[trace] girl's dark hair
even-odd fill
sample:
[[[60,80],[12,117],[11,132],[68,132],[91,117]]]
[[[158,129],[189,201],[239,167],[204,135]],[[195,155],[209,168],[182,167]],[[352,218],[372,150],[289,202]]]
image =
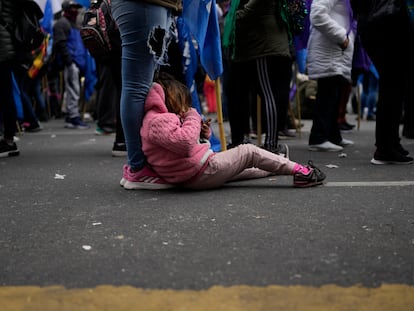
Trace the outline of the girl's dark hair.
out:
[[[164,72],[159,72],[154,81],[160,84],[164,90],[165,96],[165,103],[167,108],[169,112],[178,114],[191,108],[191,94],[187,86],[182,83],[169,74]]]

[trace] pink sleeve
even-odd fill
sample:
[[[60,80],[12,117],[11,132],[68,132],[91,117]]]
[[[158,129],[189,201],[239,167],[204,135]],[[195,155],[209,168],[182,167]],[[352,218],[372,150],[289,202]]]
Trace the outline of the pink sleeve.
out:
[[[196,114],[192,113],[188,113],[185,117],[183,124],[177,115],[170,113],[161,114],[152,120],[150,127],[150,132],[149,136],[152,142],[161,146],[178,154],[187,155],[190,153],[194,145],[198,143],[201,127],[201,116],[196,112]]]

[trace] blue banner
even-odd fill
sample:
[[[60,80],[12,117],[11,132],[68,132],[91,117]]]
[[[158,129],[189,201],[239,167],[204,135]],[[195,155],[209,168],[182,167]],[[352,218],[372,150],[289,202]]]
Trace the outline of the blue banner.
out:
[[[222,74],[223,70],[221,48],[221,41],[217,15],[216,8],[216,4],[215,0],[183,0],[183,19],[189,30],[196,40],[197,41],[201,64],[211,79],[215,80]]]

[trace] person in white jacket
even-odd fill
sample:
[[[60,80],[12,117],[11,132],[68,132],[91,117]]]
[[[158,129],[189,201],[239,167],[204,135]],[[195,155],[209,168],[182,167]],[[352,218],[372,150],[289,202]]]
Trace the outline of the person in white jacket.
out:
[[[311,27],[308,48],[307,69],[310,78],[317,81],[318,85],[318,90],[313,112],[313,122],[309,139],[309,150],[314,151],[341,151],[344,146],[353,145],[352,141],[342,138],[337,121],[339,105],[344,86],[351,81],[352,55],[353,57],[354,41],[356,24],[353,17],[352,10],[349,0],[313,0],[311,7],[310,16]]]

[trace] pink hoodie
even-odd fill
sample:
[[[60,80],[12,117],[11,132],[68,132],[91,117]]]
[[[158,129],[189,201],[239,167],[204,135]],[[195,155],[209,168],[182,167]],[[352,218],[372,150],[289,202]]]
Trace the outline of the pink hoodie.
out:
[[[168,111],[165,105],[165,94],[160,84],[154,83],[146,99],[145,106],[145,114],[141,131],[142,143],[143,151],[149,164],[154,170],[158,174],[168,182],[176,184],[185,182],[202,172],[206,167],[209,157],[214,154],[210,147],[210,143],[200,143],[201,117],[195,109],[191,109],[185,116],[183,120],[177,115]]]

